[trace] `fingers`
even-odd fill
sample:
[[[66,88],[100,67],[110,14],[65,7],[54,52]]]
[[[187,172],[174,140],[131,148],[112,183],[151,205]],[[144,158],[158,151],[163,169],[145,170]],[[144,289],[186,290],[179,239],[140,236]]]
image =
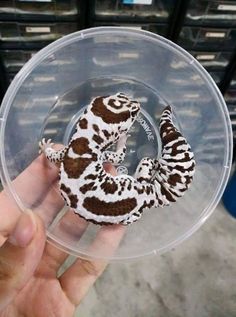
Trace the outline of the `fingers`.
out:
[[[61,239],[62,242],[66,242],[73,247],[73,242],[75,247],[78,242],[88,226],[88,222],[77,215],[76,215],[72,209],[67,208],[66,213],[62,217],[52,224],[50,231],[50,236],[56,236],[57,240]],[[53,245],[48,243],[46,246],[45,251],[43,255],[43,258],[48,265],[56,274],[61,265],[64,263],[69,254],[59,249],[54,247]]]
[[[79,259],[74,262],[74,264],[59,278],[62,288],[71,302],[77,307],[95,281],[102,273],[106,267],[108,263],[106,260],[91,260]],[[121,225],[113,225],[111,226],[103,227],[98,233],[92,245],[89,249],[90,253],[99,254],[99,253],[107,256],[111,256],[114,252],[118,246],[123,236],[125,231],[125,227]]]
[[[75,211],[70,208],[66,208],[64,212],[60,212],[49,227],[50,235],[56,237],[62,241],[71,244],[75,243],[75,248],[77,242],[78,242],[86,230],[89,224],[89,222],[83,219],[73,212]],[[65,252],[56,248],[52,244],[47,244],[43,256],[43,258],[50,267],[56,273],[68,256],[69,255]],[[104,169],[108,172],[114,175],[116,174],[116,169],[109,163],[104,164]]]
[[[45,241],[45,232],[41,220],[30,211],[21,215],[17,223],[10,236],[3,246],[0,249],[0,312],[11,302],[18,292],[22,289],[33,274],[41,258],[43,252]]]
[[[104,168],[106,172],[107,172],[114,176],[117,175],[116,169],[111,163],[107,162],[106,161],[103,165]]]
[[[78,259],[74,263],[66,272],[61,275],[60,280],[61,285],[67,296],[74,305],[77,306],[85,296],[89,289],[100,275],[101,275],[108,263],[108,261],[104,260],[93,260]],[[118,246],[125,232],[125,227],[121,225],[114,225],[110,226],[103,226],[98,232],[93,242],[88,251],[96,257],[103,256],[101,257],[109,258],[114,253]],[[116,174],[116,168],[109,163],[105,163],[104,166],[105,170],[115,176]]]
[[[19,197],[29,209],[32,207],[35,209],[42,201],[44,197],[48,194],[48,190],[52,188],[55,184],[58,178],[58,169],[53,165],[48,163],[48,162],[43,155],[42,155],[32,162],[30,166],[23,171],[13,182],[13,188],[17,193]]]
[[[39,156],[37,159],[32,162],[30,166],[19,175],[12,183],[13,190],[17,193],[21,201],[29,208],[37,207],[44,199],[45,196],[47,196],[49,191],[55,183],[58,175],[58,171],[55,167],[48,164],[43,156]],[[2,245],[5,240],[16,224],[21,212],[13,197],[5,190],[0,193],[0,245]]]

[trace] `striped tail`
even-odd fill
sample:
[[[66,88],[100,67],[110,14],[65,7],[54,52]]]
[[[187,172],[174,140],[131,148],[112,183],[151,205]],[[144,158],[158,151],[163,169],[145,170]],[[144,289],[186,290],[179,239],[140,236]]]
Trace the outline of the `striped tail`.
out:
[[[160,201],[164,203],[160,205],[168,205],[172,202],[175,202],[179,197],[183,196],[185,191],[188,189],[192,181],[195,170],[195,164],[194,155],[187,141],[175,126],[172,120],[172,111],[171,106],[167,106],[163,112],[160,121],[160,134],[162,142],[162,155],[160,159],[156,160],[156,172],[152,178],[152,182],[156,188],[156,192],[160,192]]]

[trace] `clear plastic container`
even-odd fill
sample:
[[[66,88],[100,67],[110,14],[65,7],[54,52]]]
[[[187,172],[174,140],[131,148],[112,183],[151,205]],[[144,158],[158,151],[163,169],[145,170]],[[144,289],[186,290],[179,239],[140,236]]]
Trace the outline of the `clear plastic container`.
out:
[[[187,238],[200,227],[213,211],[220,199],[229,176],[232,156],[232,133],[228,112],[222,96],[212,79],[200,64],[186,51],[164,38],[146,31],[115,27],[100,27],[86,30],[68,35],[38,52],[18,73],[8,89],[2,104],[0,116],[1,128],[0,132],[1,144],[0,154],[1,160],[1,177],[4,187],[14,198],[21,209],[30,208],[44,220],[49,241],[64,250],[79,257],[90,258],[107,258],[115,260],[133,259],[148,255],[165,252]],[[172,104],[176,123],[188,140],[195,154],[197,164],[195,177],[191,187],[185,195],[170,207],[152,209],[144,213],[139,221],[127,227],[123,238],[118,248],[113,252],[113,247],[117,242],[121,227],[113,226],[99,226],[85,222],[71,210],[65,207],[57,186],[57,171],[41,157],[38,159],[38,143],[43,137],[52,138],[54,142],[66,144],[74,130],[76,122],[82,110],[95,96],[113,94],[120,91],[140,101],[142,108],[141,116],[132,128],[128,144],[127,156],[123,164],[117,168],[118,173],[128,173],[132,175],[140,159],[144,156],[156,157],[160,155],[161,145],[158,129],[160,115],[165,105]],[[45,183],[44,190],[38,185]],[[44,161],[44,169],[39,163]],[[32,166],[34,159],[38,164]]]
[[[123,27],[127,27],[135,29],[140,29],[148,31],[162,36],[167,37],[168,33],[168,24],[147,23],[133,23],[115,22],[94,22],[93,25],[94,26],[98,27],[103,26],[112,26]]]

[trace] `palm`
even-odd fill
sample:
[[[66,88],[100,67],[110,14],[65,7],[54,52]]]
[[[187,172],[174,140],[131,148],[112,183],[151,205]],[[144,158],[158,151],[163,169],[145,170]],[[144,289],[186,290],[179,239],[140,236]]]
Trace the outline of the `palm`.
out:
[[[68,317],[72,316],[75,309],[75,305],[71,302],[62,288],[60,282],[57,278],[54,269],[50,267],[50,263],[45,259],[40,262],[39,266],[32,277],[15,299],[12,305],[8,308],[16,314],[14,315],[10,312],[9,317],[21,316],[21,314],[26,317],[43,317],[47,316]],[[17,308],[17,312],[13,311]]]
[[[47,316],[68,317],[72,316],[75,309],[87,292],[89,288],[103,271],[107,263],[104,261],[93,261],[78,259],[58,278],[57,272],[68,256],[66,253],[45,242],[45,233],[44,226],[38,218],[37,230],[33,241],[27,248],[27,253],[22,255],[18,262],[19,268],[13,272],[6,266],[9,275],[17,273],[16,278],[22,280],[17,284],[15,297],[11,295],[12,301],[5,295],[5,309],[0,313],[0,317],[16,317],[20,316],[31,317],[42,317]],[[14,186],[22,198],[27,200],[28,205],[34,205],[35,201],[38,201],[41,194],[50,188],[51,184],[56,181],[58,173],[57,168],[51,166],[46,164],[43,156],[39,156],[14,182]],[[12,253],[17,252],[16,247],[3,244],[9,234],[14,226],[20,213],[18,206],[3,192],[0,196],[0,215],[2,220],[0,224],[0,237],[1,253],[6,255],[10,248]],[[124,233],[124,227],[120,225],[102,227],[98,232],[95,242],[96,248],[99,244],[100,239],[104,247],[111,252],[117,247]],[[87,222],[81,218],[80,226],[82,229],[81,234],[87,229]],[[74,223],[70,217],[75,217],[74,213],[66,213],[65,220],[70,223]],[[106,165],[105,169],[114,175],[115,171],[111,165]],[[31,175],[41,175],[35,185],[35,179]],[[52,206],[52,202],[48,201],[48,210]],[[9,213],[1,215],[7,208]],[[53,200],[54,207],[58,202]],[[47,204],[47,200],[43,203]]]
[[[12,305],[8,308],[11,312],[7,317],[21,316],[21,314],[26,317],[32,317],[59,316],[72,316],[74,311],[75,307],[68,298],[63,290],[59,281],[55,276],[55,272],[48,267],[47,263],[41,262],[36,272],[15,299]]]

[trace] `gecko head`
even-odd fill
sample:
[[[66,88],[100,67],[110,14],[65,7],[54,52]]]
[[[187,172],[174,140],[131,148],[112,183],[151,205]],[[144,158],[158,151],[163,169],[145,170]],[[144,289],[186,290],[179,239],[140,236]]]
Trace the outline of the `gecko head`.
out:
[[[104,98],[103,102],[106,107],[109,112],[110,110],[113,114],[117,114],[117,117],[123,115],[127,119],[130,117],[133,121],[137,116],[140,110],[140,105],[138,101],[134,100],[133,100],[123,93],[119,92],[119,93]]]
[[[121,119],[118,123],[117,121],[119,128],[120,126],[120,131],[122,131],[127,132],[137,117],[140,111],[140,105],[138,101],[134,100],[133,100],[123,93],[120,92],[116,94],[105,98],[104,101],[105,106],[106,104],[107,110],[112,112],[114,116]]]
[[[140,105],[138,101],[133,100],[123,93],[116,93],[118,94],[108,96],[98,97],[95,98],[92,103],[91,108],[93,115],[98,116],[102,119],[104,123],[108,124],[116,129],[118,129],[119,126],[121,131],[128,131],[134,121],[137,117],[140,110]]]
[[[123,93],[119,92],[119,93],[104,98],[104,102],[107,108],[108,109],[113,112],[115,113],[130,112],[130,116],[132,113],[133,115],[139,112],[140,108],[140,103],[139,105],[138,101],[133,100]]]

